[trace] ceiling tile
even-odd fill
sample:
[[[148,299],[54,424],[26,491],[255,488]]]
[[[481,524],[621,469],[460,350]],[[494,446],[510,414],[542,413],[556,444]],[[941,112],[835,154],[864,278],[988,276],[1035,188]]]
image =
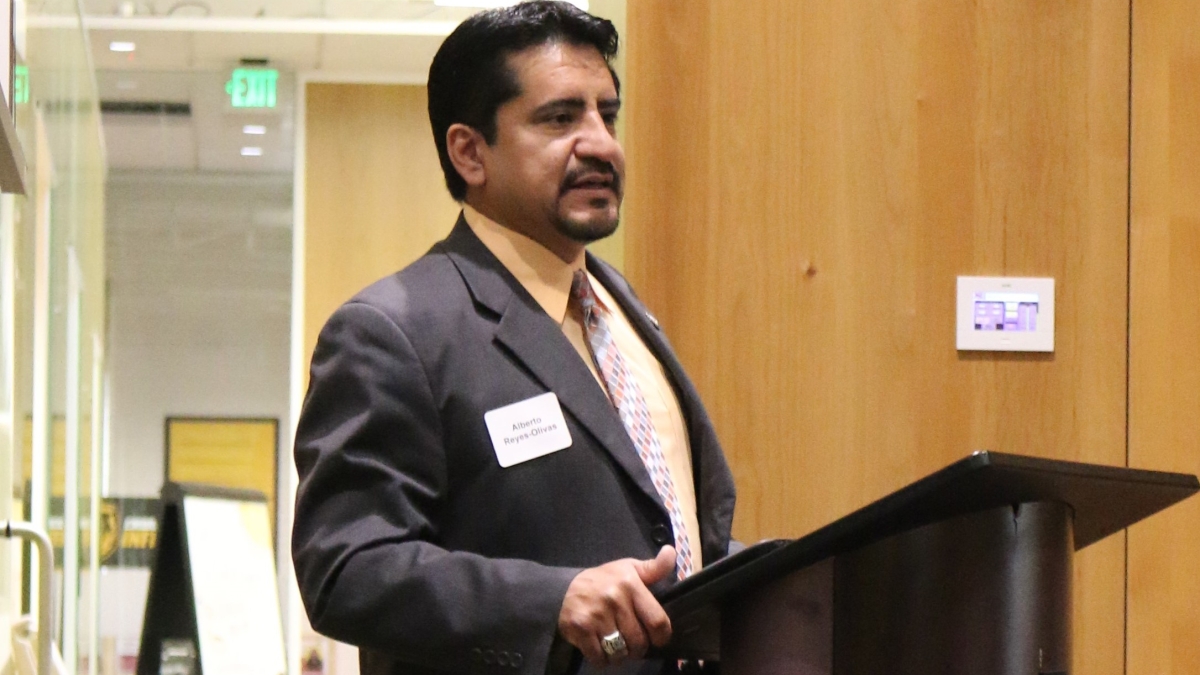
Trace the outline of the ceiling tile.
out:
[[[321,37],[316,35],[272,34],[254,34],[197,33],[194,37],[194,49],[195,67],[204,70],[213,70],[235,67],[242,58],[266,58],[273,68],[296,71],[317,68]]]
[[[91,30],[90,35],[94,64],[96,70],[185,70],[192,66],[192,34],[183,32],[125,31]],[[129,53],[118,53],[110,50],[110,44],[114,41],[126,41],[135,43],[136,51]]]
[[[325,0],[324,5],[326,18],[351,19],[399,20],[459,21],[478,11],[477,9],[444,7],[437,6],[432,0],[410,0],[406,2],[398,2],[394,0]]]
[[[370,36],[326,35],[319,68],[324,71],[351,74],[383,74],[400,79],[424,81],[434,55],[444,38],[433,36]]]
[[[136,16],[203,16],[206,9],[208,16],[231,17],[243,17],[266,16],[280,18],[320,15],[322,0],[131,0]],[[117,16],[123,0],[83,0],[83,9],[86,14],[94,16]]]

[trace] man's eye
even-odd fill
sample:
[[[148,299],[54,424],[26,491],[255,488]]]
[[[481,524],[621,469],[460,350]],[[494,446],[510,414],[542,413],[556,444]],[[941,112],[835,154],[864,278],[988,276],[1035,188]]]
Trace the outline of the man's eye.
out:
[[[554,126],[565,126],[571,124],[575,117],[569,112],[552,113],[543,118],[543,123]]]

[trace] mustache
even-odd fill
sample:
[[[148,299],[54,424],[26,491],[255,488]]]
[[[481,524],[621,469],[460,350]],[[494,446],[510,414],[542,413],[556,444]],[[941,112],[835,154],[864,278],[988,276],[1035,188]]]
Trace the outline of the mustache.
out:
[[[587,179],[591,179],[598,176],[608,182],[614,192],[618,195],[622,194],[622,178],[613,165],[609,162],[599,160],[587,161],[581,166],[567,172],[560,185],[560,196]]]

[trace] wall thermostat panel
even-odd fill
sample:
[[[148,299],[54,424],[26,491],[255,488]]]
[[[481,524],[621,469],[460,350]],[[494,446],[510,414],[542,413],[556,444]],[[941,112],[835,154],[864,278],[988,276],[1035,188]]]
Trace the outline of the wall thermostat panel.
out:
[[[992,277],[961,277],[957,277],[957,349],[965,351],[999,351],[1054,352],[1054,278]]]

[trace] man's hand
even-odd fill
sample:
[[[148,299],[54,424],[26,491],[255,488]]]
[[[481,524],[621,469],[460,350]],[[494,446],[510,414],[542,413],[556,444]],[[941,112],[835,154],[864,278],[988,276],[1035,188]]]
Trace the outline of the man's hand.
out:
[[[568,642],[580,649],[586,659],[597,668],[620,662],[627,658],[642,658],[650,644],[660,647],[665,645],[671,637],[670,619],[647,587],[674,573],[676,554],[672,547],[664,546],[653,560],[623,559],[585,570],[575,577],[568,588],[559,617],[559,632]],[[618,630],[627,644],[627,655],[607,656],[601,647],[601,638]]]

